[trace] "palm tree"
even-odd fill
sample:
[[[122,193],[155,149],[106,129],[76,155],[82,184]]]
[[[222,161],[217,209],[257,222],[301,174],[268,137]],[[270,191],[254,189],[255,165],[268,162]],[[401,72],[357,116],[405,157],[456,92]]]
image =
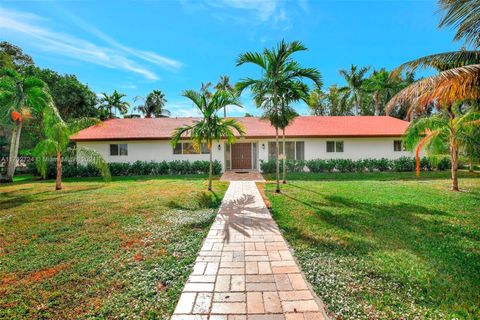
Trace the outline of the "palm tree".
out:
[[[21,133],[24,122],[32,117],[43,113],[45,109],[50,109],[54,112],[58,112],[54,106],[46,84],[38,78],[31,76],[23,76],[14,70],[8,69],[1,69],[0,74],[0,118],[4,125],[13,126],[9,151],[9,159],[5,181],[12,182],[16,167]]]
[[[425,149],[429,155],[436,155],[440,153],[444,153],[450,148],[452,172],[452,190],[458,191],[458,179],[457,175],[459,150],[468,146],[468,142],[463,138],[476,128],[480,127],[480,113],[474,111],[470,111],[462,115],[459,110],[453,111],[457,116],[452,119],[449,112],[443,110],[432,116],[419,118],[412,122],[406,132],[404,138],[406,148],[410,150],[415,150],[417,166],[417,176],[420,173],[419,154],[422,149]]]
[[[120,93],[115,89],[111,95],[105,94],[107,93],[102,93],[102,97],[100,100],[100,108],[104,110],[108,110],[109,118],[114,118],[115,116],[112,109],[115,109],[115,115],[117,110],[123,115],[127,113],[130,106],[128,102],[121,100],[127,95]]]
[[[453,126],[458,115],[454,110],[454,106],[459,103],[472,104],[480,99],[480,51],[473,51],[462,50],[455,52],[449,52],[427,56],[405,63],[394,72],[400,72],[405,69],[413,71],[419,68],[434,68],[438,70],[439,74],[417,81],[401,91],[390,100],[386,107],[387,112],[399,105],[406,104],[410,106],[407,114],[409,118],[434,106],[438,111],[448,114],[453,131],[460,129]],[[466,44],[472,44],[476,50],[480,45],[480,3],[470,0],[462,1],[440,0],[440,7],[446,12],[440,23],[440,27],[453,25],[457,27],[456,40],[465,37]],[[452,191],[458,191],[458,180],[457,176],[459,145],[455,139],[456,133],[452,132],[449,142],[450,157],[452,164]]]
[[[190,125],[186,125],[175,129],[172,138],[171,143],[174,148],[181,139],[187,137],[191,139],[195,148],[200,151],[202,144],[206,144],[209,151],[209,162],[210,160],[209,174],[208,191],[212,191],[212,150],[213,142],[224,138],[229,143],[234,143],[236,139],[235,135],[235,131],[242,137],[245,133],[243,127],[240,123],[233,119],[220,118],[217,112],[227,105],[234,105],[241,106],[237,96],[223,90],[219,90],[212,94],[208,94],[205,90],[198,92],[191,90],[183,91],[183,96],[191,100],[198,109],[202,116],[202,120],[196,121]]]
[[[230,80],[229,76],[223,75],[225,76],[221,76],[218,82],[214,88],[217,90],[224,90],[229,92],[234,93],[235,91],[234,87],[230,84]],[[226,118],[226,106],[224,109],[224,118]]]
[[[76,119],[69,123],[65,123],[58,114],[53,114],[47,111],[44,116],[45,139],[38,143],[34,150],[36,166],[42,177],[46,179],[46,172],[47,160],[52,157],[56,157],[56,183],[55,190],[62,190],[62,158],[67,149],[71,136],[92,125],[100,123],[99,119],[91,118],[86,118]],[[82,147],[76,150],[77,154],[85,159],[89,162],[94,164],[106,181],[110,181],[110,173],[108,165],[99,153],[91,149]]]
[[[364,85],[365,91],[372,94],[372,99],[374,103],[374,115],[379,116],[384,109],[385,105],[402,87],[403,82],[402,78],[400,74],[391,76],[389,72],[383,68],[380,71],[374,70],[370,77],[364,81]]]
[[[165,104],[167,101],[164,94],[159,90],[154,90],[148,94],[146,98],[138,96],[134,98],[134,101],[142,100],[144,101],[143,105],[140,105],[134,108],[143,113],[146,118],[150,118],[154,116],[158,118],[161,117],[170,117],[170,111],[165,108]]]
[[[368,71],[370,67],[365,67],[359,68],[352,64],[349,71],[343,69],[339,70],[339,74],[344,77],[347,83],[347,86],[340,88],[341,92],[345,93],[351,102],[354,106],[355,110],[355,114],[358,115],[362,104],[362,99],[364,92],[365,75]]]
[[[279,140],[278,131],[281,125],[281,101],[282,93],[290,91],[289,86],[293,86],[296,82],[306,78],[311,79],[319,88],[321,85],[321,76],[317,69],[311,68],[303,68],[295,61],[291,57],[295,52],[304,51],[308,49],[297,41],[287,43],[282,40],[274,49],[265,49],[262,53],[254,52],[249,52],[241,54],[237,60],[237,67],[246,63],[251,63],[258,66],[262,69],[262,75],[261,79],[246,78],[237,83],[236,88],[239,93],[248,88],[252,90],[257,107],[264,108],[269,117],[271,125],[275,128],[276,138],[276,193],[280,192],[279,163]]]

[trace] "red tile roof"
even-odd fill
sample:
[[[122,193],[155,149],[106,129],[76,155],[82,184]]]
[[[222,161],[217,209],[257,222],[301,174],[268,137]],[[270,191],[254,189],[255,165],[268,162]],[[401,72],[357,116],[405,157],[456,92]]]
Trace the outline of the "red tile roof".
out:
[[[397,137],[403,135],[410,122],[387,116],[341,116],[333,117],[311,116],[299,116],[286,130],[286,136],[291,138],[300,137],[304,138],[311,137]],[[135,118],[131,119],[114,119],[108,120],[101,124],[90,127],[71,137],[72,141],[119,140],[155,140],[170,139],[174,129],[183,125],[190,124],[199,118]],[[252,117],[235,118],[244,125],[247,138],[271,138],[275,136],[275,131],[268,121]]]

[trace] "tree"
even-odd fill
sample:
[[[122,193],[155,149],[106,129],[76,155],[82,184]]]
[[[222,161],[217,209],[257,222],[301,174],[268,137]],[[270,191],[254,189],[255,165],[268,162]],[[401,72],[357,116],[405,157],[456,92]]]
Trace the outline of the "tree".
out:
[[[98,100],[95,92],[94,92],[86,85],[80,82],[75,75],[66,74],[62,75],[50,69],[42,69],[32,66],[26,69],[27,74],[37,77],[45,82],[48,86],[55,105],[64,121],[85,117],[99,117],[99,111],[96,107]]]
[[[377,116],[381,115],[387,102],[402,88],[402,80],[401,75],[397,74],[391,76],[389,72],[383,68],[378,71],[375,69],[369,78],[365,80],[364,87],[366,92],[371,93],[374,106],[374,115]]]
[[[209,151],[209,175],[208,190],[212,191],[212,150],[213,142],[224,138],[229,143],[234,143],[236,139],[235,135],[235,131],[242,137],[245,133],[241,124],[233,119],[220,118],[217,112],[227,105],[234,105],[241,106],[237,96],[222,90],[218,90],[212,94],[208,94],[204,90],[199,92],[192,90],[183,91],[183,96],[191,100],[202,116],[201,120],[196,121],[192,124],[176,128],[173,133],[171,143],[174,148],[181,139],[187,137],[191,139],[195,148],[200,151],[202,144],[206,144]]]
[[[15,70],[20,73],[25,67],[30,66],[34,64],[33,59],[29,55],[25,54],[21,48],[10,43],[5,41],[0,41],[0,69],[6,68]]]
[[[43,113],[47,108],[53,112],[57,112],[54,106],[46,84],[38,78],[30,76],[23,76],[14,70],[8,69],[2,69],[0,72],[0,121],[2,121],[2,125],[12,126],[11,140],[9,150],[9,158],[7,170],[6,181],[12,182],[16,167],[20,138],[24,122]]]
[[[406,115],[410,118],[425,111],[433,106],[440,112],[448,114],[452,130],[459,130],[459,128],[454,128],[453,124],[457,121],[454,106],[459,103],[480,101],[480,51],[473,51],[461,50],[456,52],[449,52],[427,56],[403,64],[394,72],[400,72],[405,69],[412,71],[418,68],[434,68],[440,71],[439,74],[425,78],[414,83],[401,91],[390,100],[386,107],[387,112],[400,104],[409,104],[409,109]],[[439,27],[453,25],[457,28],[456,39],[465,36],[466,43],[470,43],[477,49],[480,45],[480,28],[480,3],[470,0],[462,1],[440,0],[440,6],[446,12]],[[452,178],[452,191],[458,191],[458,180],[457,176],[459,145],[456,139],[456,132],[452,132],[450,141],[448,141],[452,166],[451,172]]]
[[[46,168],[49,157],[56,157],[56,183],[55,190],[62,190],[62,157],[67,151],[71,135],[78,133],[81,130],[101,122],[97,119],[93,118],[86,118],[76,119],[68,123],[64,122],[58,115],[51,112],[45,112],[44,119],[45,139],[38,143],[34,150],[36,166],[42,177],[46,179]],[[83,148],[76,149],[77,155],[84,157],[89,162],[94,164],[106,181],[110,181],[110,173],[108,165],[99,153],[91,149]]]
[[[223,75],[225,76],[221,76],[218,82],[215,87],[216,90],[222,90],[227,91],[233,94],[234,94],[235,90],[233,86],[230,84],[230,80],[229,76]],[[226,118],[226,106],[224,109],[224,118]]]
[[[347,86],[340,88],[341,93],[345,93],[349,100],[354,106],[355,114],[358,115],[360,111],[362,103],[362,97],[364,93],[365,74],[369,71],[369,67],[363,67],[359,69],[356,65],[351,65],[350,70],[345,70],[343,69],[339,70],[339,74],[344,77],[347,83]]]
[[[164,94],[159,90],[154,90],[148,94],[146,98],[140,97],[136,97],[133,101],[143,100],[145,104],[135,107],[135,109],[143,113],[146,118],[150,118],[153,116],[158,118],[161,117],[169,117],[171,112],[164,107],[167,101]]]
[[[254,96],[257,107],[266,109],[265,113],[269,114],[270,123],[275,128],[276,136],[276,192],[280,192],[279,169],[279,140],[278,131],[280,127],[281,101],[281,94],[291,90],[288,87],[305,78],[310,79],[319,87],[321,86],[321,76],[317,69],[311,68],[304,68],[300,66],[298,62],[294,61],[291,56],[296,52],[308,50],[298,41],[287,43],[282,40],[276,48],[266,49],[261,53],[255,52],[249,52],[241,54],[237,60],[237,67],[246,63],[251,63],[260,67],[262,71],[262,77],[258,79],[248,78],[242,79],[236,86],[237,91],[241,93],[245,88],[250,88]]]
[[[99,106],[101,110],[108,111],[108,118],[114,118],[115,116],[112,110],[114,109],[119,111],[123,115],[127,113],[130,106],[128,102],[121,100],[127,95],[120,93],[115,89],[111,96],[105,93],[102,93],[102,97],[100,100],[100,106]]]
[[[329,87],[326,93],[317,88],[315,90],[311,91],[307,101],[307,103],[311,110],[312,115],[321,116],[345,116],[352,115],[351,106],[347,101],[347,96],[334,84]]]
[[[425,149],[429,155],[436,155],[444,153],[449,149],[451,157],[452,183],[452,190],[458,191],[458,180],[457,175],[459,150],[470,147],[468,141],[466,141],[465,136],[469,136],[473,130],[480,127],[480,113],[472,111],[463,114],[457,109],[453,111],[447,111],[443,110],[437,114],[427,117],[418,118],[410,124],[405,134],[404,139],[406,148],[410,150],[415,150],[417,165],[417,176],[420,172],[419,159],[419,154],[420,150]],[[457,116],[451,117],[452,112]]]

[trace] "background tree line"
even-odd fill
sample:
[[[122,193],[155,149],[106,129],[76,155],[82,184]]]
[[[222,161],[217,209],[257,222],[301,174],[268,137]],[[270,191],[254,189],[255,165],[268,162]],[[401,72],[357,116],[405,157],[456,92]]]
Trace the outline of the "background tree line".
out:
[[[363,116],[380,115],[385,115],[385,107],[389,100],[399,92],[416,81],[413,72],[395,74],[383,68],[369,72],[371,67],[359,67],[355,65],[351,65],[349,69],[340,69],[339,74],[345,79],[345,85],[341,86],[334,84],[325,89],[317,88],[311,90],[307,103],[310,109],[311,115],[324,116],[346,116],[359,115]],[[405,119],[407,115],[408,105],[399,105],[388,114],[399,119]]]

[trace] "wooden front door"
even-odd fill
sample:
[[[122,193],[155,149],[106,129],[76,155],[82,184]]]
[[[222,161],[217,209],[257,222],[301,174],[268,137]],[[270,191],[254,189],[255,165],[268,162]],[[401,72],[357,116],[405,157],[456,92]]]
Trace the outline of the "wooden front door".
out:
[[[234,143],[231,147],[231,154],[232,168],[233,170],[238,169],[252,169],[252,148],[251,143]]]

